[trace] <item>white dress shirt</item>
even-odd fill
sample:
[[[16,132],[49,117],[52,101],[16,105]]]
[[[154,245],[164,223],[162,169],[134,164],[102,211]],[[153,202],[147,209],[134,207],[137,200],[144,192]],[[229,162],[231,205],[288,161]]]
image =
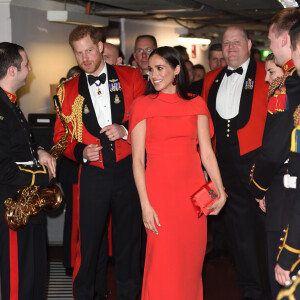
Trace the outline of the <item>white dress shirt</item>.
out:
[[[91,98],[94,108],[98,123],[101,128],[112,124],[112,120],[111,107],[109,87],[108,83],[107,66],[104,62],[104,67],[98,76],[102,74],[106,74],[106,81],[102,85],[98,79],[94,84],[91,85],[87,82]],[[126,135],[122,138],[127,141],[128,131],[122,124],[121,126],[125,129]],[[86,77],[88,82],[88,75],[92,75],[87,73],[86,72]],[[98,95],[98,90],[100,92]]]
[[[90,86],[88,82],[88,86],[91,98],[94,108],[96,114],[97,120],[101,128],[103,128],[108,125],[112,125],[112,118],[111,111],[110,96],[108,84],[107,71],[107,67],[105,62],[104,67],[98,76],[102,74],[106,74],[106,80],[104,84],[101,84],[99,80],[98,80],[93,84],[91,85]],[[86,73],[86,74],[87,79],[90,74]],[[98,94],[98,92],[99,91],[102,93]]]
[[[242,74],[234,73],[229,76],[225,74],[221,83],[217,94],[216,103],[216,110],[220,116],[224,119],[230,119],[238,116],[241,97],[242,90],[244,85],[245,79],[246,74],[250,59],[250,57],[247,61],[242,64],[243,72]],[[229,71],[234,69],[228,66]]]

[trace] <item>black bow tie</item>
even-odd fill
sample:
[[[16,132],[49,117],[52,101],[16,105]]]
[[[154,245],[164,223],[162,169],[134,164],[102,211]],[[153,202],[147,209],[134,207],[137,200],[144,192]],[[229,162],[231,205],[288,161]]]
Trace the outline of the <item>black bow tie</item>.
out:
[[[149,81],[149,76],[150,75],[147,74],[143,75],[143,79]]]
[[[241,75],[243,74],[243,68],[241,67],[238,68],[234,70],[231,70],[227,69],[226,71],[227,77],[231,76],[233,73],[237,73]]]
[[[88,74],[88,79],[89,85],[93,85],[98,79],[102,85],[103,84],[104,84],[106,80],[106,74],[104,73],[100,74],[102,75],[95,77],[97,76],[89,75]]]

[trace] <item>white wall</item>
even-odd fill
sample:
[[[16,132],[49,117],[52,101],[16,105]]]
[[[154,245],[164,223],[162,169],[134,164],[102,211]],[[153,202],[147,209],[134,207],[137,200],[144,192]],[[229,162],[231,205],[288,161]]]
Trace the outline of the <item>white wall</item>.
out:
[[[50,83],[58,82],[61,77],[65,77],[69,68],[76,64],[73,54],[68,44],[68,35],[74,27],[74,25],[55,23],[48,22],[46,18],[46,11],[30,8],[11,5],[12,31],[12,41],[21,45],[24,47],[28,55],[32,71],[28,78],[28,84],[18,92],[20,105],[26,117],[30,113],[52,112],[52,98],[50,101]]]
[[[11,35],[12,37],[11,30],[11,25],[10,6],[10,0],[0,0],[0,29],[1,27],[0,36],[0,42],[5,42],[3,41],[11,42]]]

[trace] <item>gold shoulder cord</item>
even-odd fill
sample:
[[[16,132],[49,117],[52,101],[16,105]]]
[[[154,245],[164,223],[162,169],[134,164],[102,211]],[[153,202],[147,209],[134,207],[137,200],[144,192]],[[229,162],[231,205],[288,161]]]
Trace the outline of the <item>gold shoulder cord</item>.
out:
[[[82,130],[83,126],[82,121],[82,108],[84,100],[84,97],[79,94],[76,98],[72,106],[72,113],[68,116],[66,116],[63,112],[62,115],[64,119],[65,119],[66,123],[71,123],[72,127],[71,134],[71,140],[75,139],[76,141],[81,142],[82,142]],[[63,84],[58,90],[57,95],[59,98],[61,107],[62,107],[65,97],[65,89]]]

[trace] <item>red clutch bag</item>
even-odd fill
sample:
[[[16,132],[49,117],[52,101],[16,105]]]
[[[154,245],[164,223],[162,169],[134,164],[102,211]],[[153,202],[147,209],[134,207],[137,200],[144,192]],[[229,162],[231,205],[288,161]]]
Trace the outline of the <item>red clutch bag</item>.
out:
[[[203,215],[202,214],[206,215],[206,216],[210,214],[213,210],[208,210],[207,207],[209,207],[218,199],[218,195],[212,181],[209,181],[190,197],[195,208],[199,218]]]

